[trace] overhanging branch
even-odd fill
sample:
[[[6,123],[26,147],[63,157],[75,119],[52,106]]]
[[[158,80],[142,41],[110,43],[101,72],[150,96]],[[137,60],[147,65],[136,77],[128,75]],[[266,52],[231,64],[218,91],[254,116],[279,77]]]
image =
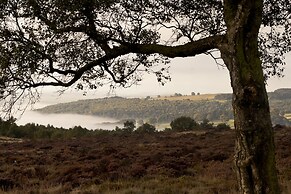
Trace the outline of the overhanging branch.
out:
[[[187,43],[183,45],[173,46],[169,46],[154,44],[141,44],[133,45],[131,46],[132,50],[132,52],[144,54],[152,54],[157,53],[167,57],[173,58],[178,57],[188,57],[193,56],[204,53],[208,51],[216,48],[220,48],[225,41],[225,36],[223,35],[215,35],[217,36],[213,36],[205,38],[192,42]]]
[[[151,55],[152,54],[159,54],[168,57],[172,58],[179,57],[186,57],[193,56],[204,53],[208,51],[213,49],[218,48],[224,43],[225,39],[223,35],[214,36],[205,38],[192,42],[187,43],[183,45],[174,46],[170,46],[155,44],[133,44],[125,43],[117,47],[110,49],[105,56],[88,63],[82,67],[76,70],[72,71],[65,71],[59,70],[59,71],[55,69],[54,71],[62,75],[67,75],[69,72],[73,77],[67,82],[60,82],[62,81],[54,82],[45,82],[33,83],[28,87],[51,86],[59,86],[68,87],[72,85],[78,81],[83,75],[86,72],[97,66],[105,67],[103,66],[108,61],[124,55],[130,54],[130,53]],[[110,71],[106,71],[108,72],[115,82],[117,80],[114,76]],[[135,72],[130,71],[130,75]],[[124,80],[118,80],[120,83]],[[123,77],[126,78],[127,76]]]

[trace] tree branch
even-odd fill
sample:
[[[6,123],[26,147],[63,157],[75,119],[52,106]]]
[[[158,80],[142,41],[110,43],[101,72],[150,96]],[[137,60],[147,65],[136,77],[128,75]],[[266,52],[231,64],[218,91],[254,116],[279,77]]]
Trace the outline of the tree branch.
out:
[[[152,54],[157,53],[167,57],[173,58],[178,57],[186,57],[193,56],[204,53],[208,51],[216,48],[220,48],[225,42],[225,36],[223,35],[215,35],[217,36],[213,36],[205,38],[192,42],[187,43],[183,45],[173,46],[168,46],[156,44],[141,44],[131,45],[131,49],[133,53],[150,54]]]
[[[208,37],[194,42],[190,42],[183,45],[175,46],[168,46],[156,44],[129,44],[129,43],[121,45],[122,46],[112,48],[106,55],[87,64],[77,70],[61,71],[55,69],[53,71],[63,75],[72,74],[73,76],[71,80],[67,82],[46,82],[34,83],[28,87],[36,87],[49,85],[54,86],[59,86],[68,87],[72,85],[76,82],[82,77],[84,73],[97,66],[102,66],[103,68],[105,63],[110,60],[124,55],[132,53],[147,54],[147,55],[154,54],[159,54],[168,57],[172,58],[179,57],[184,57],[193,56],[204,53],[212,49],[219,48],[224,42],[226,38],[222,35],[218,35],[216,36]],[[122,79],[117,82],[122,82]],[[129,73],[132,74],[133,72]]]

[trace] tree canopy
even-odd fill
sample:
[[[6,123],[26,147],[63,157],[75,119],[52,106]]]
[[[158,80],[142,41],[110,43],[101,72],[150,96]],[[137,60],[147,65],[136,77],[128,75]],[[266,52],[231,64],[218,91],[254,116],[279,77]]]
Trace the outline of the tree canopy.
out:
[[[38,97],[35,92],[35,88],[45,86],[58,86],[67,87],[72,86],[78,89],[95,89],[105,84],[109,84],[113,87],[118,86],[126,87],[141,81],[143,73],[154,73],[157,77],[158,81],[162,83],[170,79],[168,72],[169,58],[193,56],[200,54],[207,54],[213,57],[217,63],[221,63],[220,58],[217,54],[223,45],[227,43],[227,26],[224,19],[225,13],[224,2],[220,0],[203,0],[199,1],[183,0],[86,0],[79,1],[58,0],[2,0],[0,4],[0,82],[1,97],[11,106],[22,97],[33,100]],[[260,50],[266,77],[270,75],[281,75],[284,62],[284,54],[290,51],[291,32],[290,27],[290,0],[265,0],[263,10],[263,18],[259,38]]]

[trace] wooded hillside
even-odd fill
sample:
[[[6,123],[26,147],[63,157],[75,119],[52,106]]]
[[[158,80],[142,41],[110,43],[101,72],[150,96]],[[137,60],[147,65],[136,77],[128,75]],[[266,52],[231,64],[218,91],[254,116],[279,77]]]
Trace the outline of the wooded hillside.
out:
[[[125,119],[131,119],[142,120],[153,123],[167,123],[180,116],[188,116],[193,118],[197,121],[202,121],[203,119],[207,119],[211,121],[220,121],[224,122],[233,119],[231,100],[231,94],[216,94],[213,98],[209,98],[209,94],[207,98],[203,98],[202,94],[198,101],[198,98],[194,98],[182,96],[173,97],[145,98],[130,98],[114,97],[98,99],[83,100],[67,103],[53,105],[37,110],[44,113],[71,113],[91,115],[114,118],[122,120]],[[290,125],[289,120],[283,116],[290,114],[291,112],[291,89],[279,89],[269,94],[273,123],[275,124]]]

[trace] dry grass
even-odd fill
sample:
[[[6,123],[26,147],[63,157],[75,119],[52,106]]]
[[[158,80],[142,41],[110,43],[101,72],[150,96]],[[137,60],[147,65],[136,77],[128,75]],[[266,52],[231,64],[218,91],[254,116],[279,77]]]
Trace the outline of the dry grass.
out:
[[[149,178],[145,179],[135,180],[130,181],[108,182],[104,183],[100,185],[94,185],[90,187],[83,189],[76,189],[71,193],[91,193],[114,194],[126,194],[130,193],[155,194],[209,194],[217,193],[230,194],[235,194],[235,186],[233,185],[233,181],[231,181],[221,184],[221,180],[214,178],[210,180],[207,176],[207,180],[202,176],[196,176],[198,177],[190,176],[181,176],[183,177],[173,178],[158,177],[150,179]]]
[[[162,96],[158,98],[156,98],[154,99],[161,100],[168,100],[172,101],[177,100],[191,100],[195,101],[208,100],[213,100],[217,94],[203,94],[199,95],[193,95],[177,96]]]

